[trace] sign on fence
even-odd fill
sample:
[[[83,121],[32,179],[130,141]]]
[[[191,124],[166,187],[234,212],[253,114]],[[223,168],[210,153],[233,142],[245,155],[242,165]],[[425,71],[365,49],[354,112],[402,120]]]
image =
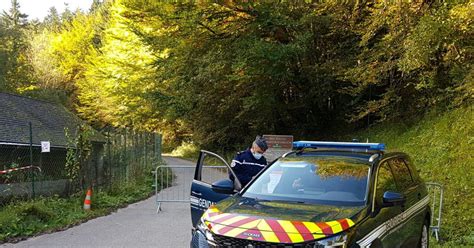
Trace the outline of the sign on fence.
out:
[[[49,153],[50,151],[50,142],[48,141],[41,141],[41,152],[44,153]]]
[[[266,140],[267,141],[268,149],[265,154],[265,156],[269,162],[270,162],[281,156],[286,153],[292,151],[293,143],[293,136],[291,135],[263,135],[263,136]]]

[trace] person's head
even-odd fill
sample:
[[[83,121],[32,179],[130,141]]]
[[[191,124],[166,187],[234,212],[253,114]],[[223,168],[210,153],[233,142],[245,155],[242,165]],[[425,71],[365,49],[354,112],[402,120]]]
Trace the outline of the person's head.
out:
[[[260,136],[257,136],[255,140],[252,144],[252,145],[251,149],[252,153],[256,159],[260,159],[263,155],[263,154],[268,148],[268,146],[266,142],[266,139]]]

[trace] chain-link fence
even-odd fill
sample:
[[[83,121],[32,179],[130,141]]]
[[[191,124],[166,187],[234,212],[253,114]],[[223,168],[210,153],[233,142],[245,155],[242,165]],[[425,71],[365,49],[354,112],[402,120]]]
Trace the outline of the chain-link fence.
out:
[[[107,144],[105,147],[104,165],[105,173],[104,181],[99,181],[100,177],[99,176],[97,181],[99,185],[106,185],[112,187],[125,183],[139,179],[144,175],[151,172],[154,167],[161,161],[161,135],[159,134],[146,132],[139,132],[127,129],[121,129],[119,130],[109,130],[104,133],[107,138]]]
[[[51,148],[51,153],[41,153],[41,147],[37,145],[30,146],[17,144],[0,144],[0,162],[2,173],[0,176],[0,201],[6,201],[13,197],[33,197],[37,195],[64,194],[67,190],[67,182],[64,171],[64,162],[66,154],[66,149],[62,148]]]
[[[89,135],[83,135],[85,126],[78,127],[73,134],[67,135],[68,131],[59,130],[68,140],[67,144],[56,142],[51,142],[49,152],[42,149],[38,136],[42,136],[41,139],[48,140],[46,136],[34,132],[41,132],[41,127],[22,128],[30,134],[23,135],[30,138],[31,143],[25,142],[25,137],[20,142],[0,141],[0,202],[6,202],[13,198],[33,198],[40,195],[59,195],[66,196],[91,186],[105,189],[131,182],[147,176],[151,176],[150,172],[161,159],[161,135],[148,132],[139,132],[129,129],[106,129],[100,133],[89,128]],[[56,136],[53,140],[58,140]]]

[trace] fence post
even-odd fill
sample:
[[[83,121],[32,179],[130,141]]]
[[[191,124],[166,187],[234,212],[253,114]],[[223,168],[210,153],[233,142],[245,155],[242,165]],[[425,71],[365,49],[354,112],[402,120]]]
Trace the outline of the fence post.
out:
[[[33,166],[33,139],[32,124],[33,123],[29,122],[29,126],[30,142],[29,152],[30,154],[30,166]],[[35,196],[35,177],[34,172],[35,171],[31,170],[32,180],[32,197],[34,200]]]
[[[161,155],[161,151],[162,135],[160,134],[159,133],[156,137],[155,144],[156,142],[155,146],[156,150],[155,153],[157,156],[158,160],[161,160],[162,159]]]
[[[147,148],[148,144],[147,142],[148,140],[148,132],[144,132],[144,137],[143,141],[144,145],[144,168],[147,168],[148,162],[148,146]]]
[[[107,146],[108,160],[107,164],[108,168],[107,167],[108,175],[108,182],[109,190],[111,189],[112,183],[112,171],[111,169],[112,165],[111,148],[111,137],[110,128],[109,126],[107,133]]]
[[[128,183],[128,170],[130,157],[129,153],[131,152],[127,151],[127,128],[125,128],[124,144],[125,146],[125,160],[124,162],[122,171],[125,177],[125,179]],[[133,142],[133,137],[131,131],[129,136],[132,136],[129,139],[131,138]]]
[[[115,136],[114,139],[115,146],[113,148],[114,160],[115,160],[114,164],[114,168],[112,168],[112,180],[117,177],[120,177],[120,173],[119,175],[120,170],[120,166],[122,157],[121,156],[123,148],[122,145],[122,138],[123,136],[121,130],[119,130]]]
[[[152,134],[152,141],[151,139],[152,146],[152,150],[153,154],[152,156],[154,160],[156,157],[156,134],[154,131]]]
[[[141,160],[140,166],[143,168],[146,164],[146,155],[145,138],[145,132],[141,132],[141,136],[140,145],[141,149],[140,154],[140,162]]]

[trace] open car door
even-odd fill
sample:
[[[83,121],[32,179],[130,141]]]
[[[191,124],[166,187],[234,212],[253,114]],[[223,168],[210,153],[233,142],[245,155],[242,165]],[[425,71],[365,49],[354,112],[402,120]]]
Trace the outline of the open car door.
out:
[[[220,156],[209,151],[201,150],[196,166],[194,178],[191,187],[191,193],[190,197],[192,224],[194,228],[203,214],[210,206],[238,192],[241,188],[241,184],[238,180],[237,177],[227,162]],[[235,183],[229,179],[229,173],[233,174],[235,179]]]

